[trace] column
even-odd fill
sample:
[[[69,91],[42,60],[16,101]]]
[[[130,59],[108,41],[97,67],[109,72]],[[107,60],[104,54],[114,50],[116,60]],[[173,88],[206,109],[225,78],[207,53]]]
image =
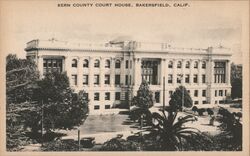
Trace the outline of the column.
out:
[[[83,59],[82,58],[78,58],[77,71],[77,82],[78,90],[82,90],[83,88]]]
[[[43,76],[43,57],[42,56],[38,56],[38,58],[37,62],[38,60],[37,64],[38,70],[40,73],[39,77],[42,78]]]
[[[174,87],[178,87],[176,86],[177,84],[177,60],[174,59],[173,62],[173,83]]]
[[[135,86],[140,86],[142,78],[141,77],[141,59],[139,58],[135,58]]]
[[[166,100],[166,79],[165,75],[166,67],[166,59],[161,59],[161,74],[160,72],[161,80],[160,78],[161,82],[160,80],[160,85],[162,89],[161,88],[160,99],[160,103],[163,103],[163,99],[164,101],[163,96],[164,96],[163,93],[164,95],[163,89],[164,85],[163,87],[164,81],[163,77],[165,77],[165,102]]]
[[[114,78],[115,80],[115,58],[111,58],[111,64],[110,69],[111,67],[110,81],[111,86],[113,87],[115,83]]]
[[[99,67],[100,73],[99,71],[100,77],[100,86],[103,87],[104,85],[104,77],[105,63],[105,59],[101,57],[100,60],[100,69]]]
[[[180,74],[184,74],[182,76],[181,85],[184,86],[185,86],[185,64],[186,62],[183,58],[182,60],[182,64],[181,69],[182,73]]]
[[[125,59],[123,58],[122,57],[120,61],[121,61],[120,75],[120,83],[123,85],[125,85],[125,74],[126,76],[125,71]]]
[[[229,59],[227,62],[227,66],[226,69],[227,67],[226,74],[226,79],[227,85],[231,86],[231,62]]]
[[[89,57],[89,69],[88,67],[89,73],[89,81],[90,91],[94,85],[93,83],[95,82],[93,82],[94,78],[94,73],[93,75],[94,67],[94,59],[91,57]]]
[[[71,58],[69,56],[65,56],[65,62],[64,60],[65,66],[65,70],[67,75],[69,79],[70,82],[71,78]]]
[[[202,69],[202,61],[200,60],[198,60],[198,84],[199,86],[202,85],[202,71],[201,73]]]

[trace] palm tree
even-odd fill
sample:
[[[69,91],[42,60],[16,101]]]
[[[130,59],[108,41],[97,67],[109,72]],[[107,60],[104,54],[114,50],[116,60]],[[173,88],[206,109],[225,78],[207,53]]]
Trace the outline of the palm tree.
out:
[[[184,124],[191,121],[195,121],[196,120],[194,116],[190,115],[188,115],[184,117],[179,117],[176,121],[177,115],[177,111],[172,111],[170,108],[167,112],[167,116],[165,112],[166,111],[162,111],[162,115],[156,112],[152,114],[152,128],[150,133],[151,139],[152,137],[157,145],[158,146],[154,146],[158,148],[157,150],[165,150],[170,151],[183,150],[183,147],[182,149],[184,143],[189,141],[191,142],[195,142],[194,138],[200,137],[204,138],[205,137],[198,129],[191,127],[184,127]]]

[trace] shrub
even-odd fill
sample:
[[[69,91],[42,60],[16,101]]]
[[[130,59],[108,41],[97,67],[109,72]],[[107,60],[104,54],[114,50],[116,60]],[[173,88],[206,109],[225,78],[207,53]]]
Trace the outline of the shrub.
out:
[[[203,116],[203,114],[206,110],[203,108],[199,109],[197,111],[200,116]]]
[[[106,141],[102,146],[100,150],[103,151],[135,151],[139,150],[138,148],[138,146],[139,148],[138,143],[131,141],[127,141],[123,139],[117,138],[113,138],[113,139]]]
[[[209,116],[214,115],[214,113],[212,109],[208,108],[207,109],[208,116],[209,115],[211,115]]]

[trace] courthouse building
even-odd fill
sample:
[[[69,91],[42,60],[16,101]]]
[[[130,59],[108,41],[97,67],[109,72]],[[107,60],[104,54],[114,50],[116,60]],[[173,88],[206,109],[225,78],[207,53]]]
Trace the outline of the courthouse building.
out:
[[[129,106],[130,101],[137,91],[143,79],[148,81],[156,105],[162,105],[163,101],[163,79],[165,76],[165,100],[167,105],[171,95],[178,86],[182,85],[186,87],[193,100],[193,105],[215,105],[220,103],[224,103],[226,98],[230,95],[231,90],[230,77],[230,60],[231,56],[230,49],[222,47],[209,47],[205,49],[183,48],[176,48],[164,43],[150,43],[131,41],[112,41],[102,44],[82,44],[59,41],[53,39],[49,40],[33,40],[27,43],[26,51],[28,58],[34,59],[37,64],[41,77],[46,73],[54,70],[62,72],[65,71],[70,79],[70,85],[76,92],[80,90],[85,90],[90,101],[89,106],[90,114],[111,113],[120,106]]]

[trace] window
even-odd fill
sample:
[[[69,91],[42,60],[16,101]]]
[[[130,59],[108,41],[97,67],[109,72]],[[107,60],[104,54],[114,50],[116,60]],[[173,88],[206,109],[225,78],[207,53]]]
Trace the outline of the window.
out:
[[[120,85],[120,75],[115,75],[115,85]]]
[[[125,85],[128,85],[129,76],[127,75],[125,75]]]
[[[198,90],[194,90],[194,96],[197,97],[198,97]]]
[[[204,60],[202,63],[202,69],[206,69],[206,62]]]
[[[168,74],[168,83],[172,83],[173,81],[173,75],[172,74]]]
[[[96,110],[100,109],[100,106],[99,105],[95,105],[94,108],[94,110]]]
[[[190,68],[190,62],[188,60],[186,63],[186,67],[185,65],[186,68]]]
[[[58,59],[56,58],[54,59],[43,59],[43,70],[44,76],[46,73],[55,72],[53,71],[62,72],[62,59]]]
[[[72,75],[72,84],[76,86],[77,84],[77,75]]]
[[[198,75],[196,74],[194,74],[193,81],[193,83],[198,83]]]
[[[99,101],[99,100],[100,96],[99,98],[100,94],[98,93],[94,93],[94,99],[95,101]]]
[[[120,92],[115,92],[115,100],[120,100]]]
[[[89,94],[88,93],[84,93],[86,101],[87,100],[89,99]]]
[[[215,97],[217,97],[217,90],[215,90]]]
[[[110,92],[105,92],[105,100],[110,100]]]
[[[204,73],[202,76],[202,83],[206,83],[206,77]]]
[[[177,83],[181,83],[181,82],[183,75],[181,74],[177,74]]]
[[[169,61],[168,66],[168,68],[173,68],[173,62],[171,61]]]
[[[214,83],[225,83],[226,69],[225,62],[215,62],[214,71]]]
[[[90,67],[89,66],[89,61],[86,59],[84,59],[83,63],[83,67],[86,68]]]
[[[110,84],[110,75],[105,75],[104,85],[105,84]]]
[[[206,90],[202,90],[202,96],[205,97],[206,97]]]
[[[99,68],[100,66],[100,62],[97,58],[94,62],[94,66],[95,68]]]
[[[160,103],[160,92],[155,92],[155,99],[156,103]]]
[[[186,74],[188,75],[185,75],[185,83],[189,83],[190,81],[190,75]]]
[[[188,90],[187,91],[190,95],[190,90]]]
[[[198,68],[198,62],[196,60],[194,63],[194,68]]]
[[[78,60],[74,59],[72,61],[72,67],[77,68],[77,61]]]
[[[115,64],[115,68],[120,68],[121,64],[120,60],[116,60]]]
[[[130,69],[132,69],[132,61],[130,61]]]
[[[110,60],[105,60],[105,68],[110,68]]]
[[[126,61],[126,65],[125,66],[127,70],[129,66],[129,61],[127,59]]]
[[[183,62],[179,61],[177,63],[177,68],[181,68],[182,67],[182,63]]]
[[[83,75],[83,83],[84,85],[88,85],[88,75]]]
[[[227,96],[227,90],[225,90],[225,96]]]
[[[95,85],[99,85],[99,75],[94,75],[94,83]]]
[[[223,96],[223,90],[219,90],[219,96]]]
[[[173,91],[169,91],[169,97],[170,99],[173,93]]]
[[[199,101],[194,101],[194,103],[195,105],[199,104]]]
[[[110,109],[110,105],[105,105],[105,109]]]
[[[201,104],[207,104],[207,101],[205,100],[201,102],[203,103]]]

